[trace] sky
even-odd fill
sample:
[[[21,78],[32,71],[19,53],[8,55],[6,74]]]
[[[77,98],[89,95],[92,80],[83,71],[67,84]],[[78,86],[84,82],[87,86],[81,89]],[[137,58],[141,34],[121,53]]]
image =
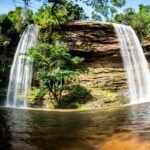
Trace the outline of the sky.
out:
[[[126,0],[126,5],[118,10],[118,12],[123,12],[124,9],[130,7],[135,8],[133,9],[138,10],[138,5],[142,3],[142,4],[149,5],[150,5],[150,0]],[[0,14],[6,13],[11,10],[14,10],[15,8],[15,3],[14,5],[13,0],[0,0]],[[79,4],[82,8],[83,7],[84,10],[88,17],[89,15],[90,17],[91,11],[92,13],[92,9],[91,7],[87,7],[86,5],[80,2]],[[33,2],[33,4],[31,4],[30,8],[34,10],[32,11],[35,11],[42,5],[41,2],[37,2],[36,0],[32,0]],[[21,0],[16,0],[16,6],[23,6],[23,3],[18,3],[20,2],[17,2]]]

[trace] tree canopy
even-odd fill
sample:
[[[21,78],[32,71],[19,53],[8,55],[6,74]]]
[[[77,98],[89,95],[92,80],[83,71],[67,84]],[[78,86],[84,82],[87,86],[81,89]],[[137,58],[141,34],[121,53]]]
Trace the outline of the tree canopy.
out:
[[[62,45],[57,46],[57,45],[56,45],[43,44],[39,45],[35,48],[30,49],[28,53],[26,54],[33,58],[34,63],[35,67],[35,72],[38,77],[40,81],[41,88],[48,90],[51,102],[56,106],[61,103],[62,99],[62,95],[64,91],[68,89],[70,85],[74,81],[76,76],[79,75],[79,70],[77,66],[77,64],[84,60],[83,59],[78,57],[72,57],[69,53],[69,49],[66,47]]]
[[[120,7],[124,6],[126,2],[125,0],[45,0],[47,1],[43,0],[38,0],[41,1],[43,4],[43,6],[47,5],[51,5],[52,6],[52,10],[53,14],[55,12],[53,11],[56,6],[63,6],[67,4],[74,4],[78,2],[82,2],[86,4],[88,6],[92,7],[93,9],[92,15],[92,19],[97,20],[101,20],[103,17],[105,20],[109,20],[111,16],[112,17],[116,12],[117,14],[117,8]],[[32,0],[22,0],[27,7],[30,3],[32,3]]]
[[[139,5],[139,9],[137,13],[133,8],[129,8],[125,9],[123,13],[117,14],[113,17],[115,18],[111,20],[114,22],[115,22],[123,24],[132,26],[134,28],[138,35],[141,39],[145,38],[149,38],[150,36],[150,7],[149,5],[145,5],[141,4]]]
[[[84,14],[83,8],[79,7],[79,5],[70,3],[71,2],[67,2],[63,5],[59,5],[55,6],[55,9],[54,7],[50,5],[51,6],[47,6],[43,8],[41,8],[37,11],[33,17],[36,24],[37,24],[42,27],[45,27],[53,24],[54,25],[59,24],[61,22],[71,21],[74,20],[78,20],[83,19],[88,17]]]
[[[32,17],[33,13],[32,10],[31,10],[28,8],[26,8],[16,7],[16,10],[12,11],[9,12],[8,15],[9,18],[12,22],[18,33],[22,32],[28,24],[34,23],[33,22]]]

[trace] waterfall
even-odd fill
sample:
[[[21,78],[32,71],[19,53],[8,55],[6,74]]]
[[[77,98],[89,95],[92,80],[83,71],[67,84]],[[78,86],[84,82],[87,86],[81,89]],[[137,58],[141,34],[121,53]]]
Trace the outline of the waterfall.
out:
[[[117,24],[115,24],[113,25],[117,36],[119,40],[121,50],[121,54],[123,59],[124,66],[126,70],[127,74],[128,83],[129,91],[129,99],[131,104],[146,102],[150,101],[150,75],[147,62],[141,45],[139,40],[134,31],[130,26],[121,25]]]
[[[27,52],[28,49],[32,47],[36,46],[38,34],[38,28],[35,26],[37,25],[28,25],[24,32],[23,31],[23,35],[22,35],[18,45],[16,51],[12,65],[9,80],[9,84],[7,94],[6,106],[9,107],[27,107],[27,99],[28,93],[30,89],[32,77],[32,60],[30,57],[20,54]]]

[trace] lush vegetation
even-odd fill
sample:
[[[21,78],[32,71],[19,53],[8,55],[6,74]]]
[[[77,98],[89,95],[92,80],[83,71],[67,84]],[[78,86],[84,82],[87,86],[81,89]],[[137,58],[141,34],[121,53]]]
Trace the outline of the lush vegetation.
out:
[[[0,71],[0,86],[5,86],[7,85],[6,78],[7,78],[6,75],[10,73],[9,72],[10,66],[9,65],[11,60],[10,59],[12,56],[13,58],[14,53],[19,37],[18,33],[17,32],[17,31],[13,25],[12,21],[9,19],[8,15],[2,14],[4,15],[0,15],[0,66],[1,64]],[[6,82],[3,82],[4,81]]]
[[[112,20],[114,22],[120,23],[123,24],[132,26],[135,30],[140,38],[140,39],[149,38],[150,38],[150,6],[146,6],[142,4],[140,4],[139,7],[139,9],[137,13],[133,8],[129,8],[125,9],[123,13],[117,14],[116,14]]]
[[[83,61],[83,59],[78,57],[73,57],[69,54],[69,50],[67,47],[60,45],[58,46],[46,44],[42,44],[38,46],[29,50],[28,55],[33,58],[35,66],[35,76],[39,79],[41,88],[47,90],[49,94],[49,99],[51,100],[52,104],[56,106],[60,104],[61,103],[63,98],[62,95],[64,92],[65,91],[69,90],[70,85],[74,83],[75,83],[76,78],[80,71],[76,65]]]
[[[14,27],[17,31],[20,34],[28,24],[33,23],[34,23],[38,24],[40,28],[45,29],[46,27],[46,32],[43,33],[44,41],[51,42],[51,38],[50,38],[53,33],[53,32],[56,27],[59,28],[61,23],[63,23],[76,20],[88,19],[88,17],[84,12],[83,8],[79,6],[79,2],[85,3],[88,6],[93,8],[93,11],[91,15],[92,19],[101,21],[102,20],[115,22],[124,24],[132,26],[136,31],[140,38],[149,38],[150,28],[150,18],[150,6],[141,4],[140,3],[138,12],[136,12],[133,8],[129,8],[125,9],[123,13],[118,13],[119,8],[125,6],[126,2],[125,0],[109,0],[111,1],[105,0],[51,0],[43,1],[45,0],[40,0],[41,4],[41,7],[34,15],[33,12],[28,8],[35,2],[31,0],[19,0],[22,1],[27,7],[23,8],[17,7],[15,11],[11,11],[6,15],[12,23]]]
[[[105,0],[50,0],[44,1],[46,0],[40,0],[43,4],[44,5],[48,5],[50,4],[52,9],[51,10],[51,14],[52,14],[57,18],[56,12],[54,11],[57,11],[57,8],[67,8],[67,12],[69,9],[69,13],[67,13],[70,17],[73,11],[73,14],[79,13],[77,10],[76,12],[76,7],[80,7],[76,4],[77,5],[73,5],[78,2],[82,2],[86,4],[88,6],[93,8],[92,17],[92,19],[97,20],[102,20],[102,18],[106,18],[104,19],[109,20],[116,12],[117,14],[117,8],[119,8],[125,5],[126,1],[124,0],[109,0],[111,1]],[[20,0],[24,2],[26,6],[30,6],[28,5],[33,2],[32,0]],[[82,12],[83,10],[84,9],[80,8],[80,12]],[[81,16],[85,19],[88,17],[83,16],[85,17]],[[69,6],[72,5],[71,7]],[[66,9],[64,12],[65,13]]]

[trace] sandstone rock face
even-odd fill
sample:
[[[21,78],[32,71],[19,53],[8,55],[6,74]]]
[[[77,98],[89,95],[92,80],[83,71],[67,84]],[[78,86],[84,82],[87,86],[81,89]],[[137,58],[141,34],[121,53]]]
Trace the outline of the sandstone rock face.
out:
[[[108,23],[92,21],[78,21],[80,22],[75,22],[64,25],[61,26],[61,31],[58,31],[62,41],[67,44],[67,45],[71,50],[72,55],[83,57],[85,58],[85,60],[81,65],[86,68],[90,68],[90,70],[88,74],[81,74],[80,77],[80,83],[84,86],[85,86],[91,89],[89,90],[94,90],[94,88],[99,88],[105,90],[118,91],[123,89],[127,89],[126,79],[122,61],[120,54],[120,49],[118,44],[118,40],[116,37],[112,24]]]
[[[72,22],[61,26],[61,30],[57,31],[61,37],[61,41],[62,41],[71,49],[71,53],[74,55],[81,56],[79,57],[84,57],[85,59],[84,63],[81,63],[82,67],[89,67],[93,69],[93,75],[90,74],[86,75],[84,74],[80,76],[80,82],[84,85],[88,86],[93,87],[93,85],[100,88],[107,89],[114,91],[122,90],[123,89],[127,89],[127,85],[126,74],[123,68],[123,64],[122,59],[120,52],[120,47],[118,43],[114,29],[111,23],[104,22],[90,21],[79,21],[75,22]],[[149,42],[146,42],[142,45],[144,45],[144,50],[146,50],[145,48],[150,48],[150,46]],[[145,51],[147,58],[149,58],[150,54],[149,52]]]
[[[114,91],[126,90],[127,88],[127,83],[125,70],[123,68],[123,64],[122,59],[120,53],[120,47],[118,43],[118,39],[117,39],[115,34],[114,29],[111,23],[92,21],[79,21],[75,22],[72,22],[61,26],[61,30],[56,32],[57,34],[59,33],[60,38],[71,50],[72,55],[76,55],[85,58],[85,60],[82,64],[83,67],[90,68],[90,73],[86,74],[81,74],[80,77],[80,83],[85,86],[88,87],[95,89],[93,88],[99,88]],[[144,50],[146,50],[145,48],[150,48],[150,44],[148,42],[144,42]],[[148,51],[144,51],[148,59],[150,55]]]
[[[86,58],[85,62],[86,66],[91,66],[95,68],[103,67],[102,68],[106,67],[121,68],[123,67],[122,59],[120,55],[120,47],[118,43],[118,39],[116,37],[112,24],[107,22],[89,21],[76,21],[78,22],[73,22],[66,24],[61,25],[61,30],[59,31],[59,35],[61,35],[61,40],[67,44],[71,50],[72,54],[82,56]],[[143,42],[143,46],[145,51],[145,55],[146,55],[148,59],[150,56],[150,52],[148,52],[148,50],[150,51],[150,40],[145,41]]]
[[[102,89],[102,90],[119,91],[117,90],[127,89],[126,79],[125,70],[121,68],[91,68],[89,72],[90,73],[85,74],[81,74],[80,77],[80,83],[85,86],[87,87],[98,88]]]
[[[122,60],[120,56],[120,51],[117,38],[116,38],[112,24],[108,23],[99,22],[87,21],[78,21],[80,22],[76,22],[70,23],[66,25],[62,25],[62,30],[60,33],[61,35],[65,35],[64,42],[68,45],[71,50],[72,55],[77,55],[83,57],[85,57],[85,61],[84,65],[90,67],[98,68],[111,67],[115,67],[119,68],[120,66],[122,69]]]

